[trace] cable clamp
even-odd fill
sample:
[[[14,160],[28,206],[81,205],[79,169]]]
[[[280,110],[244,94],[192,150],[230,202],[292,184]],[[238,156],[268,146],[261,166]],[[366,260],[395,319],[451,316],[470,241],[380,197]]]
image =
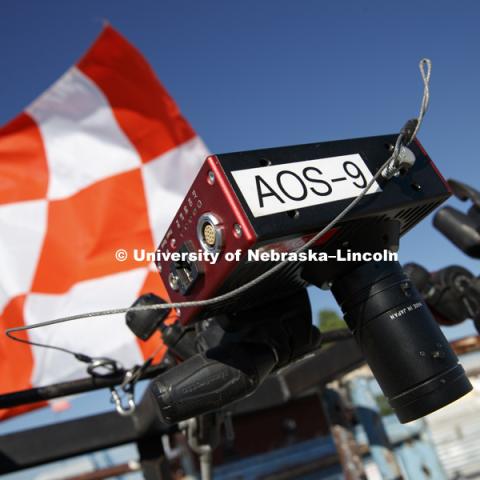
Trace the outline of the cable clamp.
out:
[[[118,390],[113,387],[110,389],[111,393],[111,399],[115,406],[117,412],[122,416],[128,416],[133,414],[136,408],[134,396],[135,386],[140,379],[146,368],[152,363],[152,359],[150,359],[141,366],[137,365],[125,372],[124,378],[119,388],[124,395],[120,395]],[[126,406],[124,403],[126,398]]]
[[[410,169],[414,164],[416,159],[415,155],[411,149],[404,145],[400,145],[397,153],[393,157],[391,161],[383,171],[382,176],[387,179],[398,176],[402,173],[404,173]]]
[[[111,394],[111,399],[112,403],[114,403],[117,413],[122,416],[130,416],[135,412],[136,408],[133,391],[126,393],[122,398],[116,389],[113,386],[110,390]],[[124,402],[126,398],[126,405]]]

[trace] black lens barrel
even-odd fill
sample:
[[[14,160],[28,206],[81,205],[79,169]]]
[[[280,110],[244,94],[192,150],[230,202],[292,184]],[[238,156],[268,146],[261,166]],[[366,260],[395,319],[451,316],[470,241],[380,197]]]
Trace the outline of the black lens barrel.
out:
[[[346,275],[333,283],[332,292],[343,311],[345,320],[351,329],[386,397],[402,423],[408,422],[423,416],[445,406],[469,392],[472,387],[456,356],[420,295],[398,262],[369,262],[356,267]]]

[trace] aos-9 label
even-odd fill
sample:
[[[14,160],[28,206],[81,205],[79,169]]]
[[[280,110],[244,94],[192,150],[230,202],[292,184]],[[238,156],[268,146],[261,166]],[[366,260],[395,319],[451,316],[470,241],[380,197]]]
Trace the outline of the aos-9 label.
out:
[[[372,178],[371,173],[359,153],[346,155],[240,170],[231,172],[254,217],[258,217],[310,206],[333,202],[358,196]],[[375,181],[366,195],[380,192],[381,188]]]

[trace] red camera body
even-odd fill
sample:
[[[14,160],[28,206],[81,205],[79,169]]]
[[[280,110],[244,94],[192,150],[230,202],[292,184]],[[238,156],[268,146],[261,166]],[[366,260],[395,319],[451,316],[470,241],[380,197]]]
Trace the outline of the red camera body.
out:
[[[373,175],[387,159],[396,140],[396,135],[382,136],[266,149],[210,156],[206,159],[159,247],[157,253],[157,265],[172,301],[177,302],[207,299],[232,290],[255,278],[274,265],[276,261],[254,261],[255,252],[281,251],[290,252],[301,246],[339,214],[364,188]],[[418,141],[414,141],[409,147],[417,159],[414,165],[407,173],[387,181],[381,177],[361,201],[340,223],[317,242],[316,247],[333,251],[343,245],[366,225],[388,219],[398,223],[400,234],[404,234],[451,195],[448,186]],[[217,315],[251,307],[305,286],[307,282],[301,277],[302,263],[291,262],[279,272],[232,300],[204,308],[183,308],[180,319],[183,324]],[[208,258],[190,259],[199,252]],[[184,259],[168,259],[175,252]]]

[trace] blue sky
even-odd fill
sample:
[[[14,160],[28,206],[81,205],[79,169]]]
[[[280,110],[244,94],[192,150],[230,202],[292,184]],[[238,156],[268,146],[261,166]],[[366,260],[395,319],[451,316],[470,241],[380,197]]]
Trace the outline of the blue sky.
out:
[[[421,82],[417,68],[418,60],[427,55],[433,62],[431,107],[419,137],[443,174],[480,186],[477,152],[480,72],[478,55],[480,8],[475,1],[449,2],[444,1],[402,2],[401,6],[382,1],[345,1],[329,2],[317,0],[287,1],[282,0],[229,2],[219,0],[187,1],[122,1],[43,2],[3,0],[0,9],[0,99],[0,124],[12,118],[80,57],[99,32],[104,21],[108,20],[142,51],[194,127],[214,153],[397,132],[406,120],[417,114],[421,92]],[[478,263],[464,255],[432,228],[430,218],[403,239],[400,252],[402,262],[417,261],[434,270],[455,262],[478,272]],[[336,306],[330,295],[314,293],[314,308]]]
[[[99,32],[106,19],[142,51],[193,126],[214,153],[397,132],[408,118],[417,115],[422,87],[417,65],[420,57],[432,58],[431,105],[419,137],[444,176],[463,180],[480,189],[478,141],[480,133],[480,62],[478,51],[480,40],[480,3],[472,1],[405,1],[397,3],[376,0],[368,1],[275,0],[230,2],[218,0],[154,1],[83,0],[79,2],[2,0],[0,7],[0,123],[6,122],[20,111],[80,57]],[[430,217],[403,239],[400,250],[401,262],[417,261],[432,270],[451,264],[462,265],[479,274],[478,262],[464,255],[433,229]],[[312,296],[314,309],[336,307],[330,294],[314,292]],[[470,324],[449,331],[451,337],[474,331]],[[450,200],[449,204],[466,209],[459,201]]]

